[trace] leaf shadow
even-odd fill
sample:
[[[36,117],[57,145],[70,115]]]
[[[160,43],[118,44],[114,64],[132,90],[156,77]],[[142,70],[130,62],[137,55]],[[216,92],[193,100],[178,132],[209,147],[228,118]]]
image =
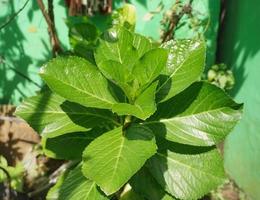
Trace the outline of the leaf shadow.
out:
[[[161,119],[164,119],[171,118],[177,115],[182,113],[188,108],[189,108],[192,103],[196,100],[197,96],[198,96],[203,84],[203,82],[196,82],[191,85],[191,86],[187,88],[183,91],[175,96],[164,102],[158,104],[157,107],[157,111],[146,121],[157,121]]]
[[[194,155],[203,154],[212,150],[216,148],[216,146],[197,146],[179,143],[167,140],[166,138],[166,134],[167,130],[165,125],[163,123],[157,122],[159,123],[149,124],[145,125],[148,126],[153,132],[156,138],[156,143],[158,148],[157,153],[165,155],[160,157],[156,154],[151,158],[147,161],[145,166],[147,167],[151,175],[156,182],[165,192],[169,195],[167,191],[167,184],[165,180],[164,174],[170,170],[168,167],[168,162],[167,158],[170,151],[171,152],[178,154],[182,154],[183,156],[188,155]],[[159,169],[160,170],[155,173],[152,169],[156,166],[153,166],[154,162],[150,162],[154,159],[158,161],[159,160],[160,161],[160,165]]]

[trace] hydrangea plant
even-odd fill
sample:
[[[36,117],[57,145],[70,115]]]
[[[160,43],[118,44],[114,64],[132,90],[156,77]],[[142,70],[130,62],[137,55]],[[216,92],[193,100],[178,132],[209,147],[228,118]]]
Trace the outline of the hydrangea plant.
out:
[[[242,105],[235,102],[222,90],[214,85],[198,80],[203,71],[205,59],[205,43],[202,39],[169,41],[161,45],[154,43],[149,39],[118,25],[107,31],[95,40],[95,46],[91,59],[80,57],[73,55],[54,58],[43,66],[40,71],[40,75],[50,89],[33,97],[27,99],[16,109],[16,114],[27,121],[35,130],[41,134],[43,150],[47,156],[58,159],[77,160],[79,165],[65,173],[49,193],[47,198],[52,199],[72,200],[87,199],[91,200],[114,199],[131,199],[125,196],[125,187],[134,194],[136,199],[158,200],[175,199],[198,199],[223,182],[225,178],[222,159],[216,145],[223,141],[241,117]]]

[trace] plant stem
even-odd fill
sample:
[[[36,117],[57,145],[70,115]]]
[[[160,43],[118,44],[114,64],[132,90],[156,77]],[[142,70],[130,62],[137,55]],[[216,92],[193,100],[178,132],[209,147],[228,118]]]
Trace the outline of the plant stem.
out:
[[[190,0],[187,4],[183,6],[182,10],[178,14],[177,11],[174,11],[172,14],[172,15],[168,28],[168,30],[163,34],[162,39],[162,43],[163,43],[172,39],[174,39],[174,36],[175,30],[178,24],[182,17],[186,14],[191,14],[192,10],[191,3],[192,5],[193,0]],[[180,2],[178,1],[177,0],[175,4],[177,4]]]
[[[48,6],[49,10],[47,14],[44,4],[42,0],[37,0],[40,10],[41,10],[44,17],[47,23],[50,36],[52,47],[53,57],[56,57],[61,51],[62,53],[62,49],[59,41],[58,38],[55,27],[54,18],[53,10],[52,1],[48,0]]]
[[[28,197],[33,198],[31,197],[35,197],[46,191],[52,186],[56,183],[60,175],[65,171],[69,169],[74,166],[77,162],[78,161],[70,161],[68,162],[63,164],[55,171],[49,176],[48,181],[44,181],[44,182],[40,184],[42,185],[35,190],[29,193],[28,192]]]
[[[11,16],[10,17],[4,24],[0,26],[0,30],[4,28],[9,24],[13,21],[11,20],[14,20],[16,16],[18,16],[19,13],[25,8],[29,1],[30,0],[27,0],[21,8],[15,13]]]

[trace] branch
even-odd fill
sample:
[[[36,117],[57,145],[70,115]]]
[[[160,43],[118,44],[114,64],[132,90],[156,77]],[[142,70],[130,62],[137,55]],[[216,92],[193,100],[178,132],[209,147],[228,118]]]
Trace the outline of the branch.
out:
[[[53,54],[54,57],[61,52],[62,52],[62,49],[59,41],[57,35],[54,22],[54,18],[53,9],[51,12],[52,6],[52,2],[48,1],[49,5],[49,12],[48,14],[45,8],[44,4],[42,0],[37,0],[39,7],[47,23],[49,32],[50,34],[51,41]]]
[[[21,8],[15,13],[2,25],[1,24],[0,30],[4,28],[13,21],[16,16],[18,16],[19,13],[25,8],[29,1],[30,0],[27,0]]]
[[[172,18],[171,18],[169,26],[168,31],[165,32],[162,37],[162,43],[163,43],[170,40],[171,39],[173,39],[174,34],[174,30],[177,26],[182,17],[186,14],[191,14],[192,10],[191,3],[192,5],[193,0],[190,0],[187,4],[182,7],[182,10],[178,14],[174,11],[172,14]],[[177,0],[175,4],[180,3]]]
[[[78,161],[70,161],[68,162],[63,164],[56,170],[50,175],[48,179],[43,181],[37,189],[29,193],[28,192],[28,197],[30,197],[31,198],[36,196],[47,190],[54,185],[57,181],[60,175],[67,170],[74,166],[77,162]]]

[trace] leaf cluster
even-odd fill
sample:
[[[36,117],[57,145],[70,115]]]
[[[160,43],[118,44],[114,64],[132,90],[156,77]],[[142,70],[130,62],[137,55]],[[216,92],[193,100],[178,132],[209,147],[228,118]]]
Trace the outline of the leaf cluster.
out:
[[[241,116],[241,105],[236,103],[223,91],[217,87],[208,83],[197,81],[202,73],[205,60],[205,42],[201,40],[182,40],[170,41],[159,46],[155,44],[149,39],[120,26],[114,27],[94,38],[95,44],[91,52],[91,57],[85,55],[83,50],[79,56],[68,56],[58,57],[50,61],[41,68],[40,75],[51,90],[25,100],[16,110],[16,114],[27,121],[33,128],[41,134],[43,149],[46,155],[58,159],[79,160],[78,166],[63,175],[48,195],[48,199],[90,199],[96,200],[120,198],[127,199],[123,192],[127,185],[130,189],[140,199],[158,200],[163,199],[198,199],[225,180],[222,159],[216,147],[232,129]]]

